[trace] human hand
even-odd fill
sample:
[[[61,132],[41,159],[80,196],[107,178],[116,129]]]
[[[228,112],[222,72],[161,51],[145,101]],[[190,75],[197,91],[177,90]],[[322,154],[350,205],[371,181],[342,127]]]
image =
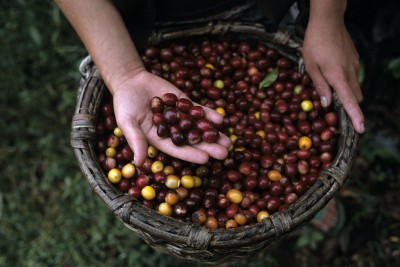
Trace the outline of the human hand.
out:
[[[184,97],[183,93],[170,83],[144,70],[143,63],[127,30],[122,18],[112,2],[108,0],[87,1],[73,0],[64,1],[58,0],[57,3],[69,20],[81,38],[95,63],[98,67],[103,79],[113,96],[114,106],[117,123],[123,132],[130,146],[134,152],[134,163],[138,166],[142,165],[146,159],[148,142],[162,151],[177,158],[196,163],[207,163],[209,156],[219,159],[224,159],[228,153],[227,148],[230,144],[230,138],[221,134],[218,143],[209,144],[203,143],[193,146],[176,147],[169,138],[163,139],[157,136],[156,128],[152,123],[152,113],[149,106],[151,98],[155,96],[161,96],[168,92],[174,93],[179,97]],[[216,124],[222,123],[223,118],[219,113],[204,107],[206,118]]]
[[[331,87],[334,89],[342,105],[349,116],[356,131],[359,133],[364,133],[364,117],[359,105],[362,100],[362,94],[358,80],[359,62],[358,54],[346,29],[344,23],[341,19],[337,19],[327,18],[326,20],[310,21],[307,28],[304,40],[303,51],[303,55],[306,69],[314,83],[316,89],[321,97],[321,102],[324,107],[329,106],[332,100],[332,94]]]
[[[134,153],[134,164],[141,167],[147,156],[147,148],[149,143],[165,153],[174,157],[187,161],[202,164],[206,163],[210,156],[217,159],[225,159],[228,153],[227,148],[230,144],[230,139],[221,133],[217,143],[207,143],[203,142],[194,146],[177,146],[173,144],[170,138],[160,138],[157,134],[156,126],[152,124],[152,112],[149,105],[152,97],[157,96],[161,96],[168,92],[176,94],[179,98],[186,97],[183,92],[167,81],[144,70],[134,75],[128,75],[113,91],[113,99],[116,118],[117,122]],[[223,119],[221,115],[214,110],[204,107],[206,118],[216,124],[220,124]]]

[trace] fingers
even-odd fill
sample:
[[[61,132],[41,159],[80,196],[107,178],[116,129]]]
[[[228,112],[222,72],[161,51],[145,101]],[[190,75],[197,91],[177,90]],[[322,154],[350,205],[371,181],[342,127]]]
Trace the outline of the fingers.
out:
[[[358,68],[353,68],[353,71],[349,70],[346,71],[340,68],[336,68],[325,71],[328,84],[331,84],[337,95],[343,107],[349,116],[352,122],[354,129],[359,133],[363,133],[365,129],[364,128],[364,117],[359,105],[359,103],[362,99],[362,95],[360,87],[358,81]],[[346,72],[348,75],[347,77]]]
[[[220,136],[217,142],[218,143],[208,143],[202,142],[196,145],[194,145],[194,147],[206,152],[212,157],[216,159],[222,160],[226,158],[228,156],[228,152],[227,148],[229,147],[231,143],[230,138],[222,134],[220,134]]]
[[[226,147],[219,145],[221,144],[213,143],[206,143],[202,142],[194,146],[194,147],[206,152],[212,157],[216,159],[221,160],[225,159],[228,155],[228,151]]]
[[[322,70],[316,65],[311,65],[307,71],[313,81],[315,87],[320,96],[321,104],[325,107],[329,106],[332,100],[332,92],[330,86],[331,85],[337,94],[340,101],[343,107],[351,119],[354,128],[358,133],[362,133],[365,131],[364,124],[364,117],[359,105],[362,99],[362,93],[357,78],[358,71],[356,67],[350,78],[346,78],[345,72],[338,68],[335,70]]]
[[[150,133],[148,137],[150,143],[165,153],[176,158],[181,159],[186,161],[201,164],[206,164],[210,157],[221,160],[226,158],[228,154],[228,150],[227,149],[230,145],[230,140],[226,135],[221,134],[217,142],[218,143],[207,143],[203,142],[199,144],[191,146],[187,145],[181,146],[177,146],[172,142],[170,138],[161,138],[154,134]]]
[[[214,110],[210,108],[206,107],[203,106],[205,113],[205,118],[209,120],[215,124],[219,125],[220,124],[223,122],[223,116],[221,114]]]
[[[210,156],[219,159],[224,159],[227,155],[227,151],[226,147],[228,138],[228,142],[230,142],[228,137],[222,135],[216,144],[206,144],[195,147],[187,146],[179,146],[174,145],[170,138],[159,138],[158,136],[154,137],[155,130],[155,126],[154,128],[148,137],[149,142],[156,147],[165,153],[173,157],[190,162],[199,164],[203,164],[208,161]],[[140,128],[135,125],[126,125],[122,130],[126,139],[134,154],[134,163],[137,167],[143,165],[147,157],[147,138]]]
[[[349,116],[352,122],[354,128],[358,133],[362,133],[365,131],[364,124],[364,117],[362,112],[360,108],[358,99],[360,99],[360,95],[356,97],[356,94],[362,94],[357,92],[357,88],[355,89],[356,93],[352,90],[346,80],[337,80],[332,83],[333,88],[334,87],[340,101],[343,107]]]
[[[223,121],[223,116],[216,111],[212,109],[201,105],[193,102],[194,105],[200,106],[204,109],[205,117],[205,118],[209,120],[215,124],[221,124]],[[179,98],[186,98],[190,100],[190,99],[186,94],[182,93],[179,96]]]
[[[220,133],[220,136],[217,142],[217,143],[226,148],[227,148],[231,145],[231,141],[230,138],[225,135]]]
[[[363,98],[362,93],[358,79],[359,73],[358,69],[357,67],[354,71],[354,76],[353,74],[350,78],[349,76],[349,81],[350,87],[353,92],[354,95],[359,103],[361,102]]]
[[[209,154],[207,152],[191,146],[177,146],[172,142],[170,138],[161,138],[157,137],[149,137],[149,142],[156,147],[165,153],[171,156],[182,160],[199,164],[203,164],[207,162],[209,158]]]
[[[328,107],[330,104],[332,100],[332,93],[329,85],[323,75],[321,71],[317,65],[311,64],[312,65],[307,67],[307,69],[308,73],[310,76],[312,81],[313,81],[315,88],[320,96],[320,100],[323,107]]]
[[[128,143],[134,153],[134,164],[137,166],[141,166],[145,161],[147,157],[147,139],[143,132],[142,131],[137,125],[127,124],[121,124],[121,128]]]

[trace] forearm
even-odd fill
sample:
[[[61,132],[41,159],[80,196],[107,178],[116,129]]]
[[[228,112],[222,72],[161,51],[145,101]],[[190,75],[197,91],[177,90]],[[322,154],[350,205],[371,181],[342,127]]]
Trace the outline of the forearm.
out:
[[[310,20],[309,18],[310,23],[316,22],[317,23],[323,21],[328,21],[338,23],[343,23],[344,14],[347,7],[347,0],[310,0]]]
[[[121,17],[111,1],[109,0],[55,0],[59,7],[73,26],[79,36],[99,69],[105,82],[113,94],[119,83],[124,83],[124,78],[144,70],[142,62],[139,56]]]

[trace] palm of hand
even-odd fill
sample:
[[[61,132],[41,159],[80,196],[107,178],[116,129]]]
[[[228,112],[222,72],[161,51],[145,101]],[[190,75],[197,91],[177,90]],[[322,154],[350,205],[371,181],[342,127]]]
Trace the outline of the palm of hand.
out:
[[[221,159],[225,158],[227,154],[226,148],[230,143],[229,138],[225,136],[221,136],[218,144],[200,144],[193,147],[188,146],[176,147],[169,138],[163,139],[157,136],[156,129],[152,122],[152,113],[149,106],[151,98],[155,96],[161,96],[167,92],[176,94],[179,98],[186,97],[181,91],[167,81],[145,71],[138,74],[133,79],[128,79],[125,83],[121,85],[113,96],[116,119],[135,155],[134,161],[136,165],[141,165],[144,161],[147,155],[147,144],[149,143],[166,153],[172,156],[197,163],[205,163],[210,156]],[[206,110],[206,117],[215,123],[221,122],[222,118],[214,111]]]

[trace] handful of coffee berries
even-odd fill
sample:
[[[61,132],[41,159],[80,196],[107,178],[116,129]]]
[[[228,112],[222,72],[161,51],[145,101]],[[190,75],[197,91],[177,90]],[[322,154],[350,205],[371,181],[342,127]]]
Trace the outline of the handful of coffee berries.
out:
[[[162,138],[170,137],[173,143],[177,146],[186,145],[184,144],[194,145],[204,141],[208,143],[216,143],[219,137],[219,131],[214,126],[212,122],[205,118],[205,113],[203,107],[194,105],[191,100],[184,98],[178,98],[174,93],[166,93],[161,98],[156,96],[151,99],[150,106],[153,113],[152,120],[154,125],[157,126],[157,135]]]

